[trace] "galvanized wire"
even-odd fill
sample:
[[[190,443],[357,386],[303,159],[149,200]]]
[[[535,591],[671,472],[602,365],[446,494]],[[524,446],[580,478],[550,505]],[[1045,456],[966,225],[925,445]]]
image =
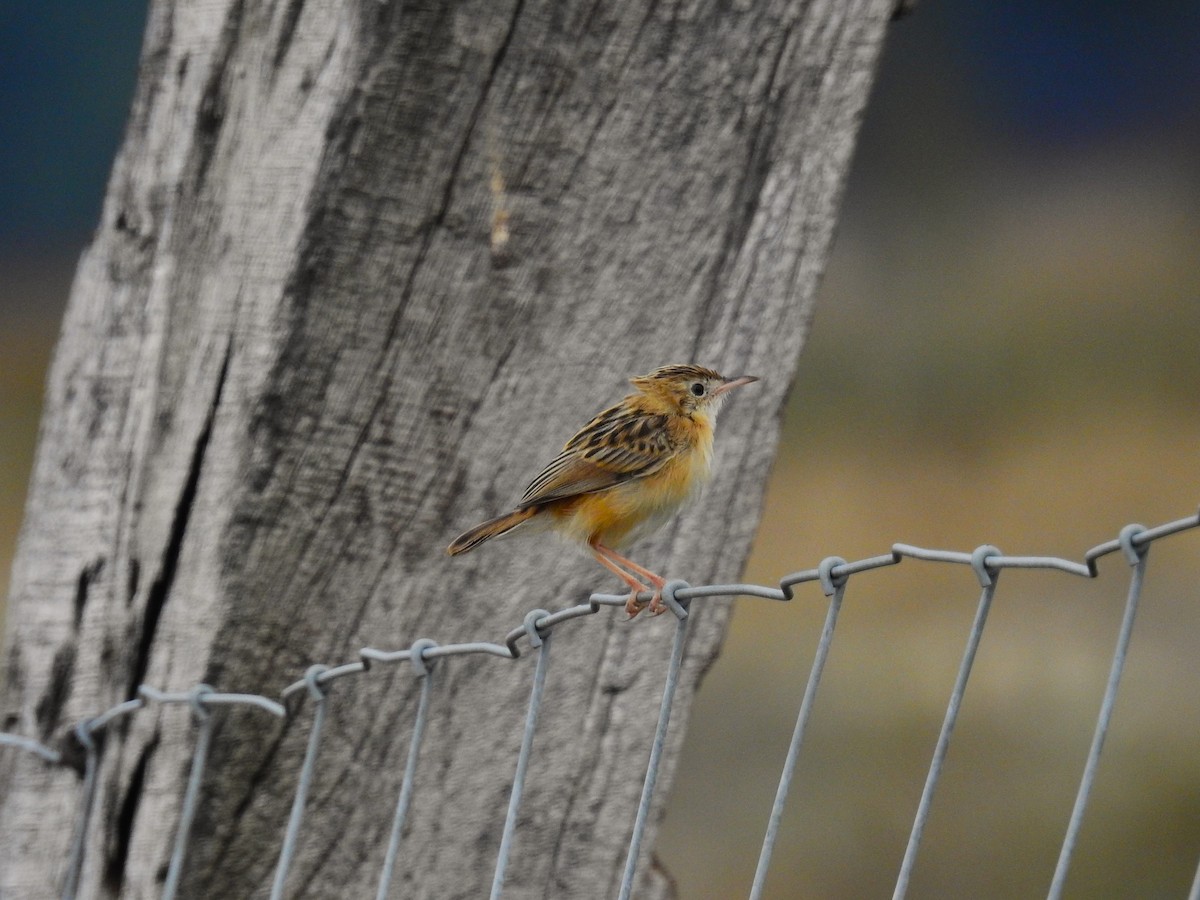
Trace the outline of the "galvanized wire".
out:
[[[142,708],[143,702],[139,697],[116,705],[100,715],[78,722],[73,730],[75,739],[85,752],[85,767],[82,790],[80,813],[76,820],[62,892],[63,900],[75,900],[82,870],[87,835],[94,806],[100,760],[100,750],[93,735],[104,730],[113,721]]]
[[[305,811],[308,796],[314,776],[317,757],[327,710],[327,694],[320,678],[332,670],[327,666],[318,664],[310,667],[304,679],[313,707],[313,716],[305,755],[302,765],[285,834],[275,872],[270,895],[271,900],[281,900],[289,871],[295,854],[299,832]]]
[[[845,560],[831,556],[818,568],[823,575],[822,582],[830,601],[824,625],[785,760],[750,892],[750,900],[760,900],[765,886],[767,874],[789,790],[794,774],[805,729],[813,707],[816,693],[832,641],[843,598],[848,576],[843,576],[835,582],[830,573],[836,565],[845,565]]]
[[[641,848],[660,765],[683,657],[689,622],[688,599],[679,596],[688,589],[687,583],[680,580],[667,581],[662,589],[661,600],[676,617],[676,629],[661,702],[659,715],[641,795],[628,850],[618,900],[629,900],[633,887]]]
[[[409,652],[409,659],[416,675],[421,682],[418,704],[414,719],[412,735],[401,787],[375,900],[386,900],[392,880],[401,837],[414,790],[416,767],[419,752],[423,739],[433,681],[433,666],[425,661],[425,654],[437,647],[436,642],[428,639],[422,639],[415,642]],[[363,660],[387,661],[379,658],[385,654],[367,655],[370,650],[363,650]]]
[[[46,762],[53,764],[61,763],[62,757],[61,753],[46,746],[37,740],[7,733],[0,733],[0,746],[6,746],[24,750],[38,756]]]
[[[163,900],[173,900],[177,892],[198,801],[199,794],[213,733],[213,724],[209,706],[239,704],[254,706],[267,711],[281,718],[285,717],[285,711],[281,704],[256,695],[218,693],[210,685],[200,684],[186,692],[176,693],[162,692],[143,684],[138,691],[140,698],[162,704],[183,703],[188,705],[199,727],[190,771],[181,808],[180,821],[177,827],[162,896]]]
[[[490,893],[491,900],[498,900],[501,896],[512,845],[539,713],[541,707],[549,661],[550,631],[543,635],[539,630],[539,621],[550,615],[544,610],[532,610],[525,618],[524,627],[532,645],[538,650],[524,730],[513,781]]]
[[[1128,596],[1101,708],[1081,781],[1048,896],[1048,900],[1060,900],[1065,884],[1066,876],[1095,778],[1103,745],[1114,710],[1116,694],[1122,675],[1144,580],[1149,545],[1136,546],[1133,539],[1145,530],[1142,526],[1130,525],[1122,530],[1119,541],[1128,561],[1133,568]]]
[[[954,728],[997,585],[997,575],[987,568],[988,557],[1000,556],[996,548],[984,545],[971,555],[970,561],[982,585],[982,591],[968,640],[948,705],[910,835],[893,895],[893,900],[901,900],[906,894],[918,851]],[[918,558],[929,558],[916,553],[911,553]],[[917,548],[906,548],[908,552]]]
[[[1095,579],[1100,558],[1121,550],[1133,569],[1126,606],[1095,731],[1050,890],[1050,900],[1060,897],[1093,785],[1123,672],[1145,575],[1147,551],[1153,542],[1200,526],[1200,514],[1152,527],[1126,526],[1116,538],[1089,549],[1081,562],[1050,556],[1006,556],[987,544],[970,553],[894,544],[889,553],[851,562],[830,556],[817,567],[789,574],[776,587],[750,584],[689,585],[673,580],[662,590],[664,603],[676,615],[676,630],[639,803],[636,809],[620,887],[620,900],[628,900],[634,888],[683,661],[692,600],[740,596],[785,602],[793,600],[795,585],[818,581],[830,603],[784,764],[750,893],[752,900],[761,897],[805,731],[811,715],[848,579],[853,575],[899,564],[904,558],[972,567],[983,589],[925,783],[893,897],[905,896],[975,656],[982,638],[999,573],[1006,569],[1045,569]],[[368,673],[375,663],[410,662],[421,681],[409,750],[380,877],[376,900],[385,900],[392,882],[405,823],[412,801],[416,768],[431,704],[434,660],[454,656],[486,656],[517,660],[523,640],[538,652],[530,690],[530,702],[493,881],[492,898],[500,897],[517,829],[520,805],[544,695],[551,631],[561,624],[625,605],[627,596],[595,593],[585,603],[554,612],[534,610],[500,642],[478,641],[441,644],[425,638],[398,652],[364,647],[356,661],[334,666],[316,665],[282,691],[284,701],[305,692],[312,706],[310,731],[272,883],[271,900],[281,900],[295,856],[326,720],[329,687],[339,679]],[[76,724],[68,733],[84,752],[83,777],[61,896],[73,900],[78,893],[102,760],[101,735],[114,720],[140,712],[147,702],[189,704],[198,728],[163,893],[169,900],[177,893],[213,735],[211,706],[234,704],[252,705],[278,716],[297,715],[272,699],[252,694],[223,694],[204,684],[169,694],[143,685],[137,696]],[[0,733],[0,747],[29,753],[49,765],[67,765],[62,751],[23,735]],[[1200,900],[1200,867],[1188,899]]]

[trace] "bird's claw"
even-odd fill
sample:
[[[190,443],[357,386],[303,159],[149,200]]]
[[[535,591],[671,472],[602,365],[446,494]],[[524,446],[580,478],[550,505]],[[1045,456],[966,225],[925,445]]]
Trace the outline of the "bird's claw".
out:
[[[639,591],[635,590],[630,595],[626,602],[625,609],[628,614],[628,619],[633,619],[644,609],[648,608],[651,615],[657,617],[666,611],[669,607],[662,601],[662,591],[655,589],[649,601],[639,600]]]

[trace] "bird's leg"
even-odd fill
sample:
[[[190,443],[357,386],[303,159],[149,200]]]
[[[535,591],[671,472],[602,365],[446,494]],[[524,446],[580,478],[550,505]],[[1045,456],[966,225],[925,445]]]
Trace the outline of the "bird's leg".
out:
[[[661,589],[666,583],[664,578],[621,555],[604,545],[597,545],[598,549],[618,564],[642,576],[657,587]]]
[[[632,590],[625,607],[630,619],[635,617],[644,606],[638,600],[638,593],[642,591],[650,592],[650,588],[638,580],[605,555],[594,543],[591,547],[593,555],[598,562],[615,574]]]
[[[648,580],[655,588],[649,607],[650,615],[659,616],[669,608],[662,600],[662,588],[666,585],[666,580],[660,576],[604,545],[596,545],[599,550],[607,555],[609,559],[621,566],[629,569]]]
[[[626,570],[631,570],[649,581],[655,587],[649,605],[650,614],[657,616],[666,611],[667,607],[662,601],[661,591],[666,582],[663,578],[604,545],[594,541],[591,545],[595,558],[612,571],[621,573],[620,577],[632,587],[636,583],[641,590],[649,590],[630,576]],[[635,593],[627,604],[627,611],[632,618],[642,607],[636,600],[636,588]]]

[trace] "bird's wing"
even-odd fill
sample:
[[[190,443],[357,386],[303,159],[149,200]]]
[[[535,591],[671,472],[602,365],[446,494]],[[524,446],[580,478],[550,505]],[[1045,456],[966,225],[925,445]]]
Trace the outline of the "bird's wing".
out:
[[[602,412],[570,440],[558,456],[530,484],[520,502],[521,507],[603,490],[633,479],[644,477],[658,470],[677,454],[678,449],[667,428],[668,416],[640,413],[618,406]]]

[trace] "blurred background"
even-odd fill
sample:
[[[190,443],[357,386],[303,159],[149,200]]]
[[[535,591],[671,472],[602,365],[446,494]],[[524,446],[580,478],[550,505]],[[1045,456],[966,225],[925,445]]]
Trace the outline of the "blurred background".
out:
[[[1144,3],[921,0],[913,14],[893,25],[851,173],[838,235],[792,395],[764,518],[746,579],[767,584],[832,554],[854,559],[886,552],[894,541],[964,551],[989,542],[1009,553],[1075,557],[1132,521],[1155,525],[1196,511],[1200,418],[1200,5],[1163,0]],[[969,687],[909,896],[1023,898],[1046,893],[1087,751],[1128,586],[1128,566],[1112,555],[1094,582],[1055,572],[1005,572]],[[0,9],[0,359],[0,577],[6,585],[34,448],[44,376],[78,256],[94,225],[132,92],[144,13],[137,5],[72,2]],[[803,750],[769,884],[771,898],[889,897],[979,593],[969,570],[908,561],[852,580]],[[1155,544],[1127,671],[1066,895],[1079,898],[1184,897],[1200,859],[1200,534],[1193,532]],[[819,589],[807,585],[792,604],[739,600],[723,656],[710,672],[696,705],[658,853],[687,899],[745,896],[825,609]]]

